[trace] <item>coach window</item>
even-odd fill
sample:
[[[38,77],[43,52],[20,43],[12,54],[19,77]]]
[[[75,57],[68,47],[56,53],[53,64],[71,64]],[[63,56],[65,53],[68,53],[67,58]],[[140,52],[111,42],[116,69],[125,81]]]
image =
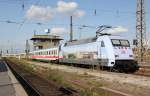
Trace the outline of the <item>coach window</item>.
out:
[[[53,56],[54,54],[54,49],[53,51]]]
[[[53,49],[51,54],[53,55]]]
[[[54,56],[55,54],[55,49],[54,51]]]
[[[58,54],[56,49],[56,56]]]
[[[55,56],[57,54],[57,50],[55,50]]]
[[[105,47],[104,41],[101,41],[101,47]]]
[[[56,52],[54,49],[54,54],[55,56]]]

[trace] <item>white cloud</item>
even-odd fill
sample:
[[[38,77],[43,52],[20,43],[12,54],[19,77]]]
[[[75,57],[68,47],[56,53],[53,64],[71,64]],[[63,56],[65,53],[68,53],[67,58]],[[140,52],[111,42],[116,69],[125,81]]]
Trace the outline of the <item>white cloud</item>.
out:
[[[115,33],[121,33],[129,31],[128,30],[128,29],[121,26],[120,26],[110,29],[107,30],[107,31],[104,32],[112,34]]]
[[[77,17],[81,17],[85,15],[85,12],[81,10],[78,10],[74,12],[73,15],[73,16]]]
[[[54,14],[53,9],[49,7],[44,7],[33,5],[27,10],[26,15],[26,17],[29,19],[35,19],[44,21],[48,20],[52,18]]]
[[[55,28],[51,28],[50,33],[51,34],[58,35],[62,34],[67,33],[66,29],[62,27],[53,27]]]
[[[34,5],[30,6],[31,7],[27,10],[26,14],[26,18],[30,20],[33,19],[37,20],[46,21],[52,19],[54,17],[55,13],[60,13],[60,15],[64,14],[67,15],[71,16],[71,15],[75,17],[81,17],[85,15],[85,12],[81,10],[76,9],[78,8],[78,4],[75,2],[70,2],[58,1],[57,3],[57,7],[53,7],[53,8],[49,6],[46,7]]]
[[[60,12],[70,12],[75,10],[78,6],[79,5],[75,2],[70,2],[58,1],[57,6],[57,10]]]
[[[79,5],[75,2],[70,2],[58,1],[57,6],[57,8],[56,8],[59,13],[63,13],[69,15],[71,15],[75,17],[81,17],[85,15],[85,12],[81,10],[77,10],[78,6]]]

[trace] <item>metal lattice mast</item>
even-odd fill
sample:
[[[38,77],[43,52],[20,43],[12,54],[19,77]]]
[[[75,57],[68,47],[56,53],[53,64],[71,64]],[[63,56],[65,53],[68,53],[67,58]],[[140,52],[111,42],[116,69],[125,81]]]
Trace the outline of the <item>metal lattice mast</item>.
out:
[[[145,15],[145,0],[137,0],[137,6],[136,19],[137,17],[136,22],[136,34],[137,42],[138,56],[138,60],[143,61],[145,53],[146,53],[147,46],[146,33],[146,23],[145,18],[146,20]]]

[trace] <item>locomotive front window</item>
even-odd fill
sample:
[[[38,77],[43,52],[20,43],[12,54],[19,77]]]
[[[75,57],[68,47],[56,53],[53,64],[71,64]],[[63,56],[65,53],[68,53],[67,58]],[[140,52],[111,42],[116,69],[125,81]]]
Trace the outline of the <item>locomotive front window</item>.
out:
[[[120,40],[122,46],[129,47],[130,47],[129,41],[127,40]]]
[[[127,40],[114,39],[110,40],[112,41],[113,46],[121,46],[130,47],[129,41]]]
[[[121,44],[120,40],[114,39],[111,40],[113,45],[116,46],[121,46]]]

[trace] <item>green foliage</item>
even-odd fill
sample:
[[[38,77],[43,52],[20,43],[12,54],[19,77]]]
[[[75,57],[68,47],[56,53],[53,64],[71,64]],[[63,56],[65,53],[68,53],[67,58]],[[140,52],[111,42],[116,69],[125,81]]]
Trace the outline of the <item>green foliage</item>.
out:
[[[94,91],[90,90],[83,90],[85,91],[81,91],[80,96],[112,96],[110,94],[106,93],[98,93]]]
[[[50,80],[53,80],[54,81],[62,84],[64,80],[63,76],[60,74],[58,74],[60,73],[55,70],[51,70],[49,69],[47,78]]]
[[[84,90],[86,91],[81,91],[80,96],[100,96],[100,95],[94,92],[90,92],[89,90]]]

